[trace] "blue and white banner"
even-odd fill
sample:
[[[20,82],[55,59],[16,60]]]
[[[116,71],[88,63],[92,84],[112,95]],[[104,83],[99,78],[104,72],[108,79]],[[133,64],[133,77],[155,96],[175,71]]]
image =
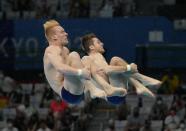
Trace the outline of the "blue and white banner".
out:
[[[173,27],[173,23],[167,19],[163,17],[134,17],[130,18],[125,18],[103,19],[71,19],[59,20],[59,21],[69,35],[69,48],[80,48],[80,37],[85,34],[92,32],[96,34],[103,42],[106,50],[105,56],[108,61],[114,56],[118,56],[123,58],[130,63],[135,62],[136,54],[136,45],[144,44],[148,45],[157,44],[180,43],[186,43],[186,32],[182,31],[175,31]],[[17,21],[12,21],[0,22],[0,61],[1,59],[0,69],[13,69],[17,70],[32,69],[43,69],[43,56],[44,50],[47,45],[45,37],[44,38],[43,24],[46,20],[34,20],[26,21],[21,20]],[[159,42],[153,42],[149,41],[149,32],[154,30],[158,30],[163,32],[163,41]],[[157,67],[164,66],[157,63]]]
[[[15,49],[12,43],[11,38],[13,38],[14,33],[13,30],[13,22],[9,21],[3,22],[5,21],[0,21],[0,69],[3,70],[13,69],[14,67],[14,59]]]

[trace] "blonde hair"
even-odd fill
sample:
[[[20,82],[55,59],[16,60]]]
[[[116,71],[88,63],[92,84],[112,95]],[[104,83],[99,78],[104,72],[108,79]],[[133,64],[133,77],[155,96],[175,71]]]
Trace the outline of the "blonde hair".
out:
[[[49,20],[47,21],[43,24],[45,33],[45,37],[48,39],[50,32],[51,32],[50,29],[56,26],[57,26],[61,25],[55,20]]]

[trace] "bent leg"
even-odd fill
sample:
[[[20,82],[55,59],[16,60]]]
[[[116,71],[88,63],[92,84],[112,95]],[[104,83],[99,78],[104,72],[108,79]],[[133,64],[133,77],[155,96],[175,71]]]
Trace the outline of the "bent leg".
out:
[[[103,89],[101,90],[104,90],[107,96],[124,96],[126,94],[126,90],[123,88],[116,88],[111,85],[110,84],[110,83],[97,73],[98,66],[93,62],[90,67],[91,67],[91,70],[92,76],[95,81],[99,86],[101,88]]]
[[[153,97],[154,97],[154,94],[152,92],[139,82],[137,78],[141,78],[141,80],[146,80],[144,75],[142,75],[139,73],[138,73],[131,74],[127,72],[125,73],[121,73],[123,74],[123,78],[121,74],[118,74],[117,78],[116,75],[112,74],[114,75],[111,74],[109,77],[111,78],[109,78],[111,81],[112,82],[116,85],[117,84],[119,85],[119,82],[121,82],[120,84],[127,83],[128,85],[128,82],[133,85],[136,90],[137,94],[141,94],[146,95]],[[117,66],[126,66],[128,63],[122,59],[118,57],[113,57],[111,60],[110,65]],[[139,76],[144,76],[143,78]],[[136,77],[133,77],[134,76]]]
[[[106,94],[103,90],[98,87],[98,84],[97,86],[92,78],[90,79],[92,80],[86,80],[84,81],[85,89],[86,93],[88,91],[90,94],[91,98],[95,99],[93,98],[99,98],[106,99]],[[83,64],[84,67],[88,69],[90,69],[90,67],[91,61],[87,58],[89,57],[84,56],[81,60]]]
[[[136,73],[132,75],[132,77],[142,82],[144,86],[155,86],[159,87],[162,83],[162,82],[158,80],[144,75],[139,73]]]
[[[95,83],[94,85],[92,80],[86,80],[84,83],[85,87],[85,91],[90,93],[90,97],[93,99],[98,98],[105,99],[106,101],[106,93],[101,89],[97,87],[96,87]]]
[[[130,77],[131,74],[131,78],[132,77],[137,80],[138,80],[143,83],[144,86],[148,86],[155,85],[159,86],[161,85],[161,81],[158,80],[150,77],[148,76],[146,76],[138,72],[139,73],[130,74],[126,72],[125,74],[124,72],[124,75]],[[126,61],[119,57],[113,57],[111,60],[110,65],[126,66],[128,63]]]
[[[127,90],[128,86],[128,77],[129,73],[125,72],[127,73],[112,73],[114,74],[110,73],[108,74],[109,78],[110,84],[117,87],[125,87]],[[126,66],[128,63],[122,59],[118,57],[113,57],[110,62],[110,65],[115,66]]]
[[[81,80],[78,76],[65,76],[64,79],[64,88],[71,93],[77,95],[83,94],[84,90],[84,86]],[[72,67],[79,69],[83,68],[79,54],[75,52],[71,52],[68,57],[67,64]]]
[[[115,56],[114,58],[113,56],[110,62],[110,65],[112,65],[125,66],[129,64],[124,60],[122,58],[118,57]]]
[[[142,95],[149,96],[154,98],[155,96],[151,91],[144,86],[137,80],[136,80],[133,78],[129,78],[130,82],[131,83],[132,83],[136,90],[136,93],[140,95]]]

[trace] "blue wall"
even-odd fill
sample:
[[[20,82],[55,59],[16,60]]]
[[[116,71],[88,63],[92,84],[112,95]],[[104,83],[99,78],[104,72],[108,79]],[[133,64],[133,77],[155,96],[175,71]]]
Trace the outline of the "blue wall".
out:
[[[186,43],[186,31],[175,31],[173,27],[173,23],[167,19],[163,17],[134,17],[130,18],[126,18],[104,19],[77,19],[61,20],[60,22],[68,33],[70,41],[69,46],[72,48],[79,48],[80,40],[79,42],[79,37],[89,32],[94,32],[104,43],[107,52],[105,55],[108,61],[112,56],[119,56],[125,59],[130,62],[134,62],[135,58],[135,48],[136,44],[156,44],[150,41],[149,43],[148,36],[148,32],[154,30],[162,30],[164,33],[164,41],[161,43],[157,43],[157,44],[180,43]],[[5,64],[1,64],[0,68],[3,69],[13,68],[18,70],[21,69],[42,69],[42,58],[44,49],[47,45],[46,41],[44,37],[43,29],[42,25],[46,20],[33,20],[31,21],[17,21],[1,22],[0,31],[1,29],[0,38],[0,57],[0,61],[4,60],[9,61],[7,65]],[[6,37],[8,40],[3,46],[7,48],[6,51],[9,55],[7,57],[2,50],[2,44]],[[12,66],[6,66],[10,64]]]

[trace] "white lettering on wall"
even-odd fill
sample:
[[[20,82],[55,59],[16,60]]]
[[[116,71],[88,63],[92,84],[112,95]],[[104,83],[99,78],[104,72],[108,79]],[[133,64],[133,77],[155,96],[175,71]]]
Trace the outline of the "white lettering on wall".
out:
[[[9,57],[8,53],[5,48],[4,46],[8,40],[8,38],[4,38],[0,43],[0,54],[1,52],[4,56],[5,57]]]
[[[13,52],[11,51],[15,51],[15,56],[18,57],[22,56],[27,57],[34,58],[32,57],[37,57],[39,53],[38,50],[39,52],[39,43],[37,39],[38,38],[32,38],[34,37],[28,38],[21,38],[17,39],[13,38],[8,38],[6,37],[0,41],[0,53],[2,56],[3,57],[7,57],[11,56],[9,54]],[[5,48],[6,43],[7,44],[12,44],[13,46],[12,50],[9,50]]]
[[[36,57],[38,53],[38,41],[34,38],[29,38],[28,40],[27,38],[26,44],[26,48],[27,56],[32,57]]]
[[[14,44],[15,52],[16,57],[19,57],[20,56],[21,48],[23,47],[21,47],[24,40],[25,39],[21,38],[17,40],[14,38],[11,39],[13,44]]]

